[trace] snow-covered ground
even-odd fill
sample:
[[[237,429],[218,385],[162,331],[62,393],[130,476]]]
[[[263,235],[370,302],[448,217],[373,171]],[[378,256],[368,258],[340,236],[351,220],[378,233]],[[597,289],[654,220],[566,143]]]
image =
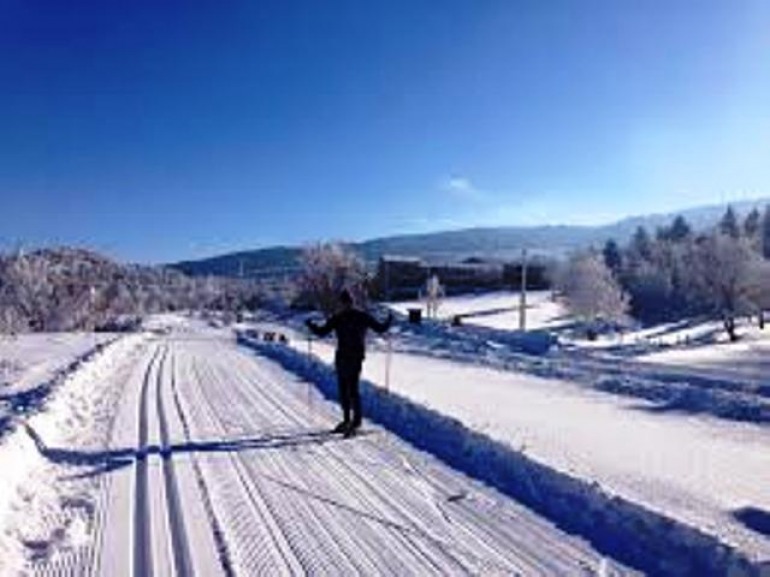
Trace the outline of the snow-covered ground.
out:
[[[9,459],[24,453],[32,464],[10,478],[1,466],[3,483],[11,478],[14,489],[8,512],[0,518],[0,574],[77,575],[142,575],[373,574],[394,575],[505,574],[544,575],[625,574],[631,571],[594,551],[585,541],[568,534],[516,502],[454,470],[367,421],[362,435],[348,442],[326,433],[339,417],[339,411],[311,385],[273,363],[237,346],[230,332],[178,319],[156,322],[151,334],[128,337],[111,345],[58,386],[41,410],[10,437],[18,447]]]
[[[698,360],[695,348],[666,350],[665,355],[690,354],[689,361],[651,355],[645,362],[577,348],[535,358],[507,348],[504,332],[482,327],[397,329],[389,372],[385,341],[375,339],[365,367],[365,380],[396,394],[373,401],[412,404],[396,411],[385,429],[367,422],[363,436],[347,443],[325,433],[339,417],[338,408],[292,370],[237,346],[230,331],[171,314],[150,320],[145,334],[124,337],[71,369],[42,400],[42,410],[16,419],[17,425],[0,446],[0,574],[122,575],[303,573],[430,574],[469,573],[578,574],[627,572],[623,566],[602,556],[636,547],[628,536],[660,546],[670,542],[702,559],[708,568],[720,566],[720,549],[687,528],[693,527],[756,562],[770,560],[770,540],[765,527],[770,516],[770,495],[761,479],[770,478],[770,428],[760,423],[743,423],[669,410],[655,402],[598,392],[580,380],[589,372],[619,380],[619,370],[647,371],[646,380],[704,370],[714,351]],[[495,479],[517,480],[518,469],[546,507],[525,500],[538,514],[444,464],[450,463],[515,497]],[[726,366],[737,352],[752,360],[755,384],[765,361],[766,342],[761,334],[724,350]],[[259,327],[287,333],[303,359],[309,347],[301,332],[277,321]],[[311,342],[313,354],[330,362],[334,340]],[[595,514],[603,528],[599,535],[583,531]],[[419,441],[446,435],[453,448]],[[442,458],[443,462],[405,443],[390,430]],[[483,461],[465,469],[466,452],[476,452]],[[507,447],[501,454],[484,440]],[[564,533],[565,528],[584,536],[588,541]],[[626,558],[636,565],[641,551]],[[640,566],[663,567],[647,559]]]
[[[46,387],[48,393],[37,400],[34,407],[26,407],[27,412],[15,413],[0,447],[0,574],[17,575],[26,559],[45,561],[56,551],[69,551],[87,541],[93,504],[88,494],[90,488],[89,481],[74,478],[49,462],[37,451],[33,439],[26,433],[29,426],[52,443],[85,447],[103,442],[108,434],[112,417],[115,391],[109,384],[119,364],[130,360],[130,352],[136,345],[138,336],[125,337],[87,355],[89,345],[103,342],[104,336],[91,337],[59,335],[31,335],[18,339],[24,347],[13,352],[21,363],[35,368],[37,356],[51,342],[51,353],[69,366],[68,372],[58,374],[51,387],[51,370],[31,370],[46,381],[37,386],[29,380],[30,391]],[[22,351],[30,352],[26,358]]]
[[[438,312],[438,319],[449,320],[458,315],[462,317],[462,322],[466,324],[499,329],[514,330],[519,328],[519,319],[520,293],[514,292],[497,291],[486,293],[453,296],[442,299]],[[557,328],[570,321],[563,304],[553,299],[551,291],[531,291],[527,293],[526,322],[527,329]],[[406,314],[409,308],[424,308],[424,301],[403,301],[391,303],[387,306],[400,313]]]
[[[98,345],[114,339],[114,335],[103,333],[39,333],[13,336],[0,334],[0,396],[5,396],[31,389],[43,382],[50,380],[71,363]]]
[[[463,327],[455,328],[428,323],[423,327],[399,326],[394,332],[392,366],[387,372],[384,341],[372,340],[364,378],[383,387],[387,377],[392,390],[505,443],[566,474],[600,484],[603,488],[692,526],[698,527],[758,559],[770,560],[770,542],[765,524],[770,517],[770,493],[759,479],[770,478],[770,431],[766,426],[770,402],[765,333],[743,326],[744,341],[735,345],[708,344],[721,338],[714,322],[649,329],[637,339],[674,335],[664,354],[659,344],[639,346],[636,338],[630,358],[624,349],[598,348],[589,350],[574,344],[543,356],[525,355],[507,345],[507,338],[516,342],[516,333]],[[285,330],[298,350],[306,353],[309,345],[293,320]],[[312,351],[330,364],[334,339],[324,342],[312,341]],[[765,521],[747,523],[744,511],[753,511]],[[652,350],[659,353],[632,358]]]
[[[646,362],[700,368],[718,372],[722,371],[731,374],[739,374],[749,378],[764,379],[770,386],[770,326],[763,330],[755,326],[744,323],[739,324],[740,341],[732,343],[728,341],[721,326],[715,323],[705,323],[695,326],[703,333],[709,333],[713,336],[704,342],[697,344],[689,344],[685,339],[679,339],[663,349],[639,356],[638,359]]]
[[[99,348],[115,339],[117,335],[81,333],[52,333],[46,334],[0,335],[0,448],[4,439],[21,417],[36,410],[46,399],[65,376],[77,368],[81,361],[97,352]]]
[[[387,353],[369,351],[363,378],[384,388],[387,374],[393,391],[436,410],[523,451],[526,455],[575,477],[599,483],[604,489],[711,533],[759,559],[770,560],[770,538],[742,525],[732,514],[748,506],[770,512],[770,492],[760,479],[770,479],[770,428],[657,411],[652,403],[593,391],[567,382],[411,354],[393,353],[389,376],[386,369]],[[313,342],[313,352],[330,364],[333,358],[333,343]]]

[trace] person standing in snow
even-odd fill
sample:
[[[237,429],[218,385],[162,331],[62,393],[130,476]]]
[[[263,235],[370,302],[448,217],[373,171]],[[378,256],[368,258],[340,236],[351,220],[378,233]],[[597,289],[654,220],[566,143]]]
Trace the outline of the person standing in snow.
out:
[[[334,428],[334,432],[341,432],[350,437],[361,425],[362,415],[359,382],[362,365],[365,355],[365,338],[368,328],[380,334],[386,332],[391,326],[393,319],[392,312],[384,322],[379,322],[371,315],[354,307],[352,297],[349,291],[343,290],[339,297],[340,311],[332,316],[323,324],[318,325],[308,318],[306,325],[311,332],[319,337],[324,337],[334,331],[337,338],[337,347],[335,357],[335,366],[338,382],[339,399],[343,414],[343,420]]]

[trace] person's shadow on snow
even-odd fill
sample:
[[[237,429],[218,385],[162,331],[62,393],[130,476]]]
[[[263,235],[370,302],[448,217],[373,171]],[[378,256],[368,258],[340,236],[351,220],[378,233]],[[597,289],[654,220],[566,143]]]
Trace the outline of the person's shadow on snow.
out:
[[[312,446],[343,439],[325,430],[310,430],[282,433],[276,433],[258,437],[204,441],[194,441],[172,444],[167,447],[152,445],[142,448],[122,448],[92,451],[71,449],[48,446],[34,428],[25,422],[24,427],[40,454],[50,462],[77,467],[85,467],[89,469],[67,478],[86,478],[101,475],[133,464],[138,460],[145,459],[150,455],[158,455],[165,459],[175,454],[193,453],[234,452],[261,450],[295,449],[305,446]]]

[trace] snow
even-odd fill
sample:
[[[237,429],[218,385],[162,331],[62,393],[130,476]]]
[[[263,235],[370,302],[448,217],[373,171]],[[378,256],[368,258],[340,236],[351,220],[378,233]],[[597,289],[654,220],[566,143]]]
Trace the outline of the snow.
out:
[[[103,343],[107,337],[101,335],[86,337],[79,335],[31,335],[17,338],[21,346],[15,350],[15,356],[32,369],[23,376],[31,374],[50,376],[50,370],[41,370],[35,354],[48,342],[56,359],[70,361],[68,372],[59,374],[48,394],[32,414],[18,416],[0,447],[0,528],[0,574],[15,574],[26,562],[54,562],[64,553],[73,554],[92,538],[93,502],[88,496],[89,482],[60,476],[61,472],[44,459],[28,430],[52,443],[63,446],[89,446],[108,434],[114,396],[105,379],[136,344],[136,336],[122,338],[104,347],[88,351],[73,362],[71,356],[94,342]],[[48,368],[54,365],[51,361],[43,365]]]
[[[743,554],[727,547],[714,537],[665,515],[643,507],[605,489],[594,481],[589,482],[560,472],[531,458],[522,448],[513,448],[473,429],[460,421],[393,392],[385,393],[382,388],[363,381],[365,413],[410,442],[438,456],[446,462],[488,483],[553,519],[567,530],[587,537],[595,545],[638,567],[656,574],[754,574]],[[286,347],[255,342],[258,350],[278,360],[290,370],[312,380],[330,397],[335,397],[335,376],[330,368]]]
[[[365,365],[364,388],[367,419],[362,437],[346,443],[325,433],[340,416],[334,401],[333,340],[307,342],[295,317],[259,323],[256,328],[288,334],[291,346],[258,343],[255,352],[237,346],[230,331],[172,314],[150,318],[144,334],[127,336],[75,362],[62,351],[63,368],[35,373],[34,354],[16,353],[15,375],[36,374],[53,381],[33,414],[13,418],[16,424],[0,447],[0,574],[120,575],[193,573],[209,575],[280,573],[449,574],[459,573],[626,574],[628,565],[660,574],[721,574],[733,569],[759,575],[758,563],[770,566],[770,542],[760,523],[770,510],[770,494],[761,480],[770,478],[770,430],[761,419],[745,422],[710,416],[720,395],[762,404],[768,397],[761,385],[768,339],[751,330],[738,346],[709,343],[674,346],[636,359],[610,349],[590,351],[574,346],[537,356],[520,353],[521,334],[476,326],[452,328],[441,322],[393,330],[390,371],[386,340],[373,338]],[[701,391],[708,396],[703,413],[670,410],[672,405],[642,398],[646,386],[663,395],[670,391]],[[602,386],[635,389],[620,396],[596,390]],[[65,336],[42,336],[32,351]],[[695,324],[658,330],[702,330]],[[308,359],[308,345],[325,364]],[[36,388],[34,375],[23,386]]]
[[[449,320],[458,315],[463,316],[462,321],[466,324],[497,329],[514,330],[519,329],[519,306],[520,292],[495,291],[487,293],[453,296],[442,299],[437,316],[441,320]],[[526,321],[528,329],[550,329],[559,327],[570,320],[562,303],[553,299],[551,291],[528,291],[527,296],[527,310]],[[405,315],[410,308],[424,308],[424,303],[420,301],[391,302],[387,305],[393,310]]]
[[[740,341],[732,343],[727,342],[725,337],[694,346],[673,346],[637,357],[642,361],[659,364],[692,367],[708,370],[713,374],[739,375],[744,378],[752,379],[770,384],[770,326],[763,331],[754,326],[739,325]],[[698,325],[695,329],[706,333],[712,324]],[[721,333],[725,332],[720,328],[715,329]]]
[[[207,575],[304,574],[433,575],[460,574],[633,574],[628,568],[601,555],[587,543],[494,490],[458,472],[367,420],[361,436],[348,442],[326,432],[339,419],[339,410],[311,385],[267,359],[237,346],[230,331],[208,328],[201,323],[175,318],[155,320],[147,334],[123,338],[86,362],[55,389],[40,412],[28,420],[30,434],[20,430],[11,437],[30,458],[30,466],[13,481],[17,490],[0,535],[0,574],[77,575],[145,575],[196,574]]]
[[[33,388],[41,383],[52,379],[72,362],[97,346],[114,339],[115,335],[100,333],[38,333],[13,336],[0,334],[0,395],[6,396]]]
[[[770,428],[656,411],[653,404],[588,390],[569,382],[409,354],[395,353],[391,361],[389,389],[415,402],[463,422],[466,426],[503,442],[533,458],[571,476],[601,485],[605,490],[702,529],[759,559],[770,560],[770,541],[737,522],[730,513],[750,505],[770,512],[770,491],[758,479],[770,479]],[[369,351],[363,374],[365,379],[384,388],[386,353]],[[315,342],[312,350],[329,364],[333,360],[332,344]]]

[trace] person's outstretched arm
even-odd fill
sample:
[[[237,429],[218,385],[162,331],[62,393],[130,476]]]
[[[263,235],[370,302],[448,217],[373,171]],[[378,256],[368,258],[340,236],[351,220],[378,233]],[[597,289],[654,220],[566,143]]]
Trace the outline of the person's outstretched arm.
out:
[[[387,331],[391,327],[393,320],[393,313],[389,312],[388,316],[384,322],[380,322],[370,314],[367,314],[367,319],[368,327],[375,331],[376,333],[381,334]]]
[[[335,317],[333,316],[325,321],[323,325],[319,325],[315,323],[310,319],[306,319],[305,323],[309,330],[315,335],[319,337],[324,337],[331,333],[334,329],[335,323]]]

